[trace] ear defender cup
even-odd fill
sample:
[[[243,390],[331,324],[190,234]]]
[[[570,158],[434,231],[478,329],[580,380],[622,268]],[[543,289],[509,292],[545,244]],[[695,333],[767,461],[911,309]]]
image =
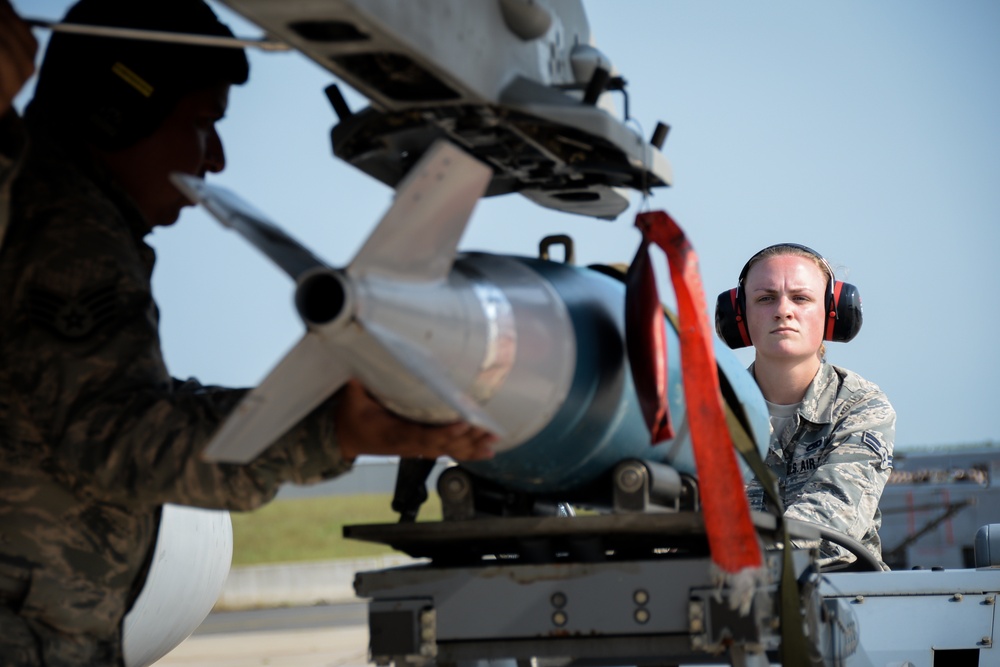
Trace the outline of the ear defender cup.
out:
[[[825,302],[827,317],[824,333],[824,340],[834,342],[849,342],[859,333],[863,320],[862,305],[859,291],[854,285],[833,279],[834,274],[832,268],[824,257],[807,246],[791,243],[783,243],[767,247],[752,256],[744,266],[740,274],[737,287],[720,294],[717,299],[715,315],[717,333],[730,348],[736,349],[752,345],[745,317],[745,296],[743,288],[749,270],[755,259],[763,253],[774,248],[789,247],[805,251],[822,261],[829,275],[828,286]]]
[[[828,315],[827,324],[824,336],[824,340],[836,342],[847,342],[853,339],[860,331],[863,321],[863,315],[861,298],[858,290],[853,284],[837,281],[834,285],[832,300],[832,307],[828,302],[828,313],[834,313],[833,317]]]
[[[717,299],[715,314],[715,324],[717,333],[730,348],[736,349],[752,345],[744,318],[738,311],[737,299],[739,290],[735,288],[720,294]]]

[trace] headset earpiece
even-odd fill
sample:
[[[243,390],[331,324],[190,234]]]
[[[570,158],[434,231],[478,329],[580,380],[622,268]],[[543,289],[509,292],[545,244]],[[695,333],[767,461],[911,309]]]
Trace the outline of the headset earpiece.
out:
[[[720,294],[717,299],[715,315],[716,332],[730,348],[736,349],[752,345],[739,302],[739,288],[734,288]]]
[[[824,337],[826,341],[841,342],[847,342],[853,339],[860,330],[863,320],[862,305],[859,290],[853,284],[836,281],[833,289],[832,302],[828,304],[828,319]]]

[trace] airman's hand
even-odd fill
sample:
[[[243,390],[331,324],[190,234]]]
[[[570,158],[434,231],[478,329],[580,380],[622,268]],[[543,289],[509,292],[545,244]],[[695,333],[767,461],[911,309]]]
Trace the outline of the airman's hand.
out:
[[[493,456],[492,445],[497,437],[481,429],[462,423],[440,426],[421,425],[394,416],[373,399],[359,383],[351,381],[344,388],[338,406],[336,418],[338,440],[342,455],[351,461],[359,455],[396,455],[408,458],[434,458],[448,456],[461,461],[485,460]]]
[[[37,49],[37,42],[28,25],[15,12],[8,0],[0,0],[0,116],[4,115],[11,107],[13,100],[24,84],[33,74],[35,69],[34,60]]]

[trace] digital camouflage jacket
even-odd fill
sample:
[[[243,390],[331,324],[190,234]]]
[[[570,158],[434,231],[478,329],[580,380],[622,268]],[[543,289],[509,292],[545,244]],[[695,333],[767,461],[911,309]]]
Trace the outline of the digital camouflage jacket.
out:
[[[270,500],[283,482],[309,483],[340,474],[350,466],[339,455],[328,401],[251,465],[210,464],[200,461],[198,453],[245,392],[173,380],[164,365],[158,334],[158,313],[149,284],[155,259],[153,250],[142,241],[149,228],[130,200],[88,158],[68,152],[29,124],[29,149],[11,193],[9,226],[0,255],[0,511],[0,665],[116,665],[121,663],[121,622],[142,585],[157,532],[160,505],[167,503],[235,510],[250,510]]]
[[[878,533],[882,521],[878,504],[891,470],[895,425],[895,413],[886,396],[877,386],[853,372],[824,362],[806,392],[797,414],[781,433],[772,433],[765,462],[777,478],[779,493],[786,508],[785,516],[819,524],[843,533],[860,542],[881,562],[881,545]],[[820,543],[820,558],[826,562],[855,559],[847,551],[825,540]],[[765,510],[765,497],[762,485],[755,479],[746,488],[752,510]]]

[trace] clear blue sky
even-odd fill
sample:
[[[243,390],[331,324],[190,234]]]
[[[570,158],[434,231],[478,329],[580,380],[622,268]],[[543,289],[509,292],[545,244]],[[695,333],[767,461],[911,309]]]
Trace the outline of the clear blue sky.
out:
[[[828,345],[828,360],[855,370],[883,387],[897,410],[897,449],[1000,441],[993,412],[1000,401],[1000,370],[997,257],[1000,243],[1000,4],[991,0],[844,0],[834,3],[647,0],[585,2],[595,40],[629,83],[631,113],[647,138],[659,119],[673,126],[663,152],[674,167],[675,185],[655,192],[648,206],[669,210],[688,233],[699,255],[708,299],[733,286],[743,262],[760,247],[783,241],[801,242],[826,254],[842,278],[860,287],[866,323],[853,343]],[[220,126],[230,165],[216,181],[242,194],[333,265],[346,264],[389,204],[392,191],[333,158],[328,133],[336,119],[322,92],[334,77],[298,55],[252,53],[250,82],[232,93],[229,116]],[[291,306],[292,282],[239,239],[199,211],[190,210],[174,228],[157,230],[150,239],[160,255],[153,285],[161,310],[163,347],[173,375],[226,385],[256,384],[303,332]],[[539,238],[554,232],[573,235],[580,263],[630,261],[639,238],[631,223],[640,200],[614,223],[555,213],[513,195],[481,202],[463,241],[462,248],[534,256]],[[58,19],[69,4],[66,0],[14,0],[21,14]],[[253,35],[253,28],[215,5],[238,34]],[[354,95],[348,99],[356,110],[364,101]]]

